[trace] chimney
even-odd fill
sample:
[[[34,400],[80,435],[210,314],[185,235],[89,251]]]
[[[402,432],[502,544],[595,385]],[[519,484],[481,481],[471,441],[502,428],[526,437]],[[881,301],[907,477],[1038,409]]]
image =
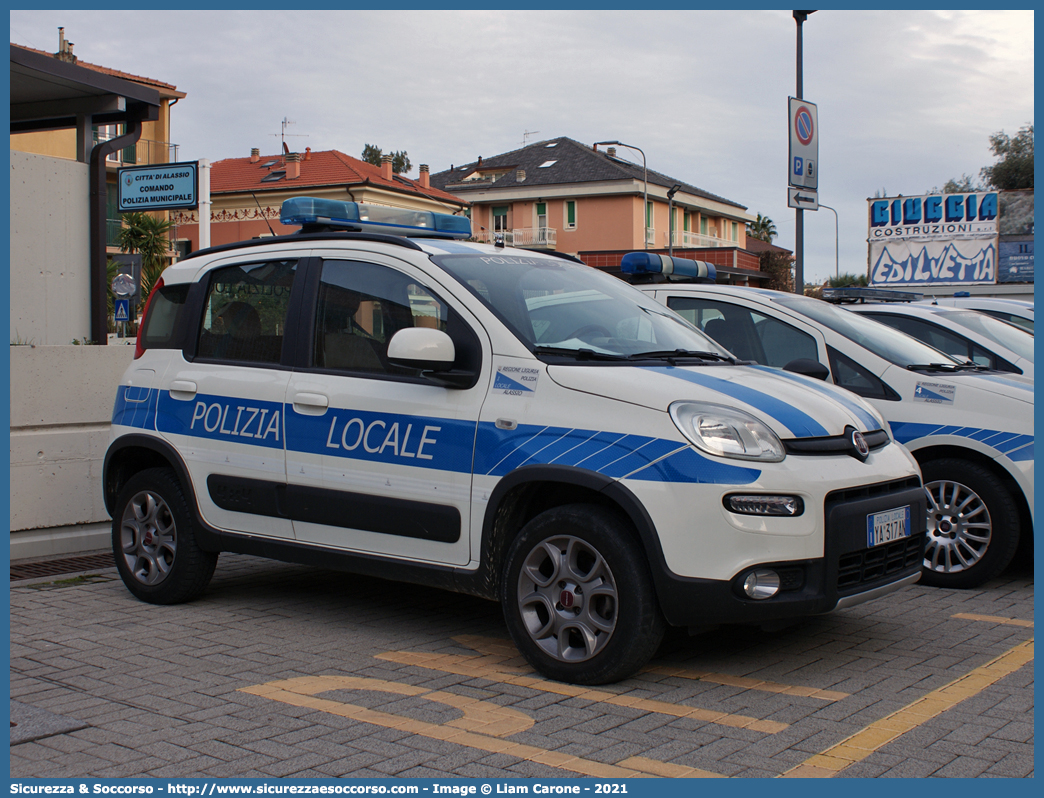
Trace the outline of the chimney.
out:
[[[260,158],[260,152],[259,148],[252,148],[250,156],[250,162],[255,163],[259,162]]]
[[[607,155],[611,158],[615,158],[616,156],[616,152],[617,152],[615,147],[609,147],[607,150]]]
[[[524,182],[526,179],[526,173],[524,169],[518,169],[516,172],[516,182]]]
[[[388,154],[382,155],[381,171],[382,177],[387,180],[393,180],[393,169],[392,165],[393,157]]]
[[[69,63],[76,63],[77,59],[73,52],[73,43],[65,41],[64,32],[64,27],[59,27],[59,51],[53,55],[59,60]]]
[[[306,147],[305,151],[304,160],[307,161],[311,160],[311,151],[310,147]]]
[[[301,157],[300,153],[293,152],[286,155],[286,179],[289,180],[298,179],[300,176],[300,165]]]
[[[476,169],[481,169],[482,165],[482,156],[478,156],[476,167]]]
[[[421,187],[426,189],[430,187],[429,168],[429,164],[421,164],[419,167],[419,178],[418,182]]]

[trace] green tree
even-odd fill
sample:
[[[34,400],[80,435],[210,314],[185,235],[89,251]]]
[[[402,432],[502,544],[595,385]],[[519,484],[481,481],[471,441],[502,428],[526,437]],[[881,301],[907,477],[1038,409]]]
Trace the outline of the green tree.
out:
[[[777,236],[777,231],[773,221],[769,218],[758,213],[756,221],[747,223],[747,235],[759,240],[769,243]]]
[[[1002,131],[990,136],[991,151],[1001,160],[991,166],[985,167],[980,171],[982,179],[991,187],[998,190],[1034,189],[1034,128],[1031,123],[1022,127],[1014,137],[1010,137]]]
[[[856,275],[849,273],[844,273],[834,277],[829,278],[827,282],[829,286],[833,288],[850,287],[868,287],[868,280],[865,274]]]
[[[984,186],[977,183],[971,175],[964,174],[958,179],[950,179],[940,188],[935,186],[927,193],[934,194],[969,193],[976,192],[984,190]]]
[[[168,219],[161,219],[144,212],[132,212],[122,214],[124,225],[120,231],[118,239],[121,252],[142,254],[141,281],[141,303],[151,294],[152,288],[167,264],[167,256],[173,251],[169,237],[174,224]]]
[[[794,258],[790,253],[784,250],[762,252],[759,258],[760,270],[769,274],[770,278],[764,287],[772,290],[785,291],[792,291],[794,286],[793,279],[793,270]]]
[[[392,157],[392,165],[393,173],[398,174],[403,174],[407,173],[412,169],[412,165],[406,151],[398,151],[389,153]],[[379,167],[382,163],[382,159],[384,154],[381,148],[366,143],[364,147],[361,157],[363,161]]]

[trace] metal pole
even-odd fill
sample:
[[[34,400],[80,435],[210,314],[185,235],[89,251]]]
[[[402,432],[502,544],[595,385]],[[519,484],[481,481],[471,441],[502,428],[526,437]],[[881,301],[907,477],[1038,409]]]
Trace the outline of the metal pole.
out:
[[[803,241],[804,235],[803,210],[799,207],[796,211],[795,240],[795,272],[794,277],[795,283],[794,292],[798,294],[804,294],[803,259]],[[802,25],[809,12],[794,10],[793,15],[796,22],[796,99],[802,99],[803,91],[803,56]]]
[[[632,145],[628,145],[618,141],[607,141],[603,142],[596,142],[594,145],[595,148],[602,145],[609,146],[620,146],[636,150],[642,155],[643,160],[644,182],[643,217],[643,236],[644,248],[648,250],[648,177],[646,157],[644,151],[640,148]]]
[[[837,211],[833,208],[820,203],[819,207],[832,211],[835,216],[835,279],[839,278],[839,237],[838,216]]]

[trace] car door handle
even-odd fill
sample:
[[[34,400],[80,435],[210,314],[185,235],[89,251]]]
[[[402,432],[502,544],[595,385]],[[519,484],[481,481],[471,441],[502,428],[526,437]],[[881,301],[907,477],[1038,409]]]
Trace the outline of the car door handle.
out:
[[[315,393],[297,393],[293,399],[293,404],[295,409],[300,408],[305,412],[315,413],[315,411],[325,412],[329,405],[329,400],[327,396]]]
[[[195,382],[187,380],[173,380],[169,387],[172,398],[190,398],[197,393],[197,386]],[[174,394],[180,394],[183,396],[177,396]]]

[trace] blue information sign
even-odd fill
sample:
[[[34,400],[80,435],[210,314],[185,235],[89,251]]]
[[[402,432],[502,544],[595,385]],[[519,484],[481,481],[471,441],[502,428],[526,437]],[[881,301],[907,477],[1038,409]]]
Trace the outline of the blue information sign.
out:
[[[129,322],[129,315],[130,299],[116,299],[115,304],[114,321],[118,323],[121,322]]]
[[[118,210],[122,212],[194,208],[198,206],[198,162],[185,162],[144,166],[125,167],[118,170],[119,201]]]

